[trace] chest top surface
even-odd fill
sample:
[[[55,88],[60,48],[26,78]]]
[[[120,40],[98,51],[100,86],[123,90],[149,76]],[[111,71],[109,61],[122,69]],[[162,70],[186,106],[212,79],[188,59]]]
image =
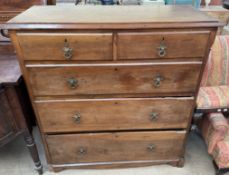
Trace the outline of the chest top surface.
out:
[[[219,25],[218,20],[214,18],[207,15],[203,12],[198,11],[190,6],[74,6],[65,5],[61,6],[34,6],[27,10],[23,13],[10,20],[7,25],[7,28],[12,29],[34,28],[39,29],[47,28],[52,29],[52,28],[56,29],[67,28],[75,29],[80,28],[151,28],[172,27],[170,26],[177,27],[196,26],[198,27],[203,26],[207,26],[211,27]]]

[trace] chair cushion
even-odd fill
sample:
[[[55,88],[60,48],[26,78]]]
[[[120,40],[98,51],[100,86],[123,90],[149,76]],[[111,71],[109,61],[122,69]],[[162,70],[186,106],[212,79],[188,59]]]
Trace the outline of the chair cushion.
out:
[[[206,144],[207,144],[209,154],[213,154],[212,153],[217,143],[225,138],[225,136],[228,131],[229,126],[228,122],[222,113],[211,113],[209,114],[203,118],[203,120],[201,128],[201,132]]]
[[[229,168],[229,132],[227,132],[227,134],[224,140],[217,143],[217,144],[213,152],[213,157],[215,161],[219,168]]]
[[[209,52],[209,57],[206,65],[201,83],[201,86],[214,86],[229,85],[229,35],[223,35],[221,36],[217,36],[213,45],[212,46],[210,54]]]
[[[229,106],[229,86],[213,86],[209,87],[200,87],[197,99],[197,109],[207,109],[228,108]]]

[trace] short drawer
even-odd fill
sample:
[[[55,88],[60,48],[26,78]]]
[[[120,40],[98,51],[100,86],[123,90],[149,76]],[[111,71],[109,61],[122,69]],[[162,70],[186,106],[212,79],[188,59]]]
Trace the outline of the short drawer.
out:
[[[18,38],[23,54],[23,58],[26,60],[84,60],[113,60],[112,53],[112,33],[18,33]]]
[[[202,57],[205,55],[209,37],[210,31],[203,31],[193,32],[189,32],[145,32],[139,33],[141,32],[135,33],[118,33],[117,41],[117,45],[118,59],[124,60],[125,59],[146,59],[169,58],[187,58]]]
[[[138,64],[95,64],[77,64],[35,65],[27,65],[27,69],[29,73],[29,79],[33,92],[35,96],[54,95],[92,95],[131,94],[144,94],[165,95],[190,94],[194,93],[197,87],[201,64],[176,63],[161,63],[143,64]]]
[[[189,120],[193,104],[193,97],[187,98],[137,98],[115,99],[85,99],[58,101],[51,101],[41,102],[37,101],[36,105],[42,128],[44,132],[52,133],[61,132],[72,132],[93,131],[116,130],[152,129],[161,129],[186,128]]]
[[[139,132],[107,133],[74,134],[62,135],[47,135],[46,138],[51,159],[52,164],[75,163],[100,162],[112,162],[123,161],[146,160],[176,160],[182,155],[185,133],[184,131],[166,131],[162,132]]]

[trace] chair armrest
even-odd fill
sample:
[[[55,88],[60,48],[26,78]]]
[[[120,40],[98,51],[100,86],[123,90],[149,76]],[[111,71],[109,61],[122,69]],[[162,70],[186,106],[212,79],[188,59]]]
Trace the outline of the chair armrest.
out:
[[[227,120],[222,113],[211,113],[207,115],[209,116],[204,117],[201,129],[202,135],[208,147],[208,153],[211,155],[217,143],[225,138],[226,134],[228,131],[229,125]]]

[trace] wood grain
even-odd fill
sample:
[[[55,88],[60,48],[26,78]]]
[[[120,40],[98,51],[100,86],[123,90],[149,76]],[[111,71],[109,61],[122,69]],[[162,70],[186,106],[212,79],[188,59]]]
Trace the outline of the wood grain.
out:
[[[25,10],[34,5],[42,5],[46,4],[46,0],[8,0],[4,1],[1,1],[0,4],[0,11],[18,11]]]
[[[132,93],[139,94],[149,93],[153,94],[162,93],[185,93],[189,92],[194,93],[195,91],[200,70],[201,64],[175,64],[164,63],[166,64],[158,63],[157,65],[136,63],[138,64],[130,64],[124,65],[120,64],[106,65],[101,66],[96,64],[88,66],[78,64],[76,65],[71,64],[63,65],[47,65],[51,67],[32,67],[33,66],[27,68],[29,75],[30,84],[32,85],[32,89],[35,96],[58,95],[78,95],[82,94],[86,95],[95,94],[128,94]],[[78,81],[78,84],[76,88],[70,88],[68,81],[70,79],[74,79]],[[159,87],[155,87],[154,79],[158,76],[164,77]]]
[[[127,59],[145,59],[149,58],[153,59],[158,58],[185,58],[202,57],[204,56],[209,36],[210,31],[201,31],[197,32],[193,31],[187,32],[182,31],[178,32],[177,30],[173,32],[140,32],[132,33],[128,32],[128,33],[122,32],[124,33],[118,33],[117,39],[118,47],[118,59],[124,60]],[[166,48],[166,53],[164,57],[160,57],[158,53],[159,52],[159,48],[162,43]]]
[[[209,16],[202,12],[196,10],[190,6],[160,6],[160,9],[156,6],[105,6],[107,7],[101,6],[54,6],[38,7],[36,6],[31,8],[24,13],[20,15],[9,21],[8,28],[27,27],[33,28],[37,24],[36,28],[60,28],[69,28],[70,26],[74,28],[81,28],[86,24],[90,24],[89,27],[103,28],[106,27],[108,28],[128,24],[130,29],[134,27],[129,24],[135,24],[141,25],[141,29],[149,26],[154,27],[152,23],[160,24],[161,28],[163,28],[167,25],[173,24],[186,25],[197,23],[201,26],[203,24],[214,25],[219,25],[217,20]],[[26,25],[27,24],[33,24],[32,26]],[[22,27],[20,24],[24,24]],[[57,25],[59,24],[65,24],[63,25]]]
[[[67,39],[68,47],[72,49],[72,56],[71,60],[113,60],[112,50],[113,46],[112,45],[112,33],[53,33],[19,33],[18,38],[23,51],[25,61],[26,60],[69,60],[64,57],[63,49],[65,45],[65,41]]]
[[[117,132],[111,133],[102,133],[80,134],[53,135],[46,136],[47,142],[49,146],[49,150],[53,164],[74,163],[99,162],[121,161],[138,160],[176,159],[180,157],[180,153],[184,140],[185,132],[181,131],[166,131],[164,132],[125,132],[121,133]],[[151,145],[156,147],[152,150],[147,147],[151,146]],[[84,148],[85,153],[80,153]]]
[[[13,117],[14,117],[7,99],[7,96],[5,94],[4,89],[3,91],[0,87],[0,103],[1,101],[0,110],[0,146],[7,140],[15,135],[17,130],[16,125],[15,125]]]
[[[158,98],[133,98],[129,99],[92,99],[56,101],[50,101],[42,102],[36,101],[36,105],[41,123],[44,132],[52,133],[63,132],[101,131],[114,130],[158,129],[185,128],[187,127],[187,122],[191,110],[190,106],[194,103],[193,98],[164,98],[166,99]],[[76,116],[80,116],[79,121],[76,121]]]
[[[21,12],[12,12],[14,11],[8,12],[0,11],[0,19],[0,23],[5,23],[6,22],[20,13]],[[2,5],[1,7],[0,5],[0,10],[1,10]],[[1,1],[0,3],[1,5]]]

